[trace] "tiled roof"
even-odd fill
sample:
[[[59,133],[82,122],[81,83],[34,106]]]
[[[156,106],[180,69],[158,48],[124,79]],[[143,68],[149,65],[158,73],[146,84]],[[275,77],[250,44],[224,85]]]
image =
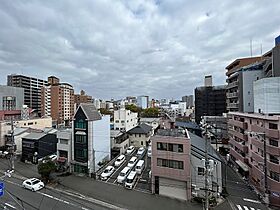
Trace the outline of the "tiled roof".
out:
[[[103,119],[102,118],[101,114],[100,114],[94,105],[95,104],[89,103],[81,103],[79,107],[81,107],[83,111],[87,118],[87,120],[91,121],[95,121]]]
[[[144,123],[141,124],[135,127],[128,131],[129,134],[148,134],[152,129],[152,127]]]

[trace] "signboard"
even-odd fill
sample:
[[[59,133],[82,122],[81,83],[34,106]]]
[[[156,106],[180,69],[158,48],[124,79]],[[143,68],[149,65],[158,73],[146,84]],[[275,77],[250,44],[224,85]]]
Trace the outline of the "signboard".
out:
[[[1,198],[4,194],[4,183],[2,182],[0,182],[0,196]]]

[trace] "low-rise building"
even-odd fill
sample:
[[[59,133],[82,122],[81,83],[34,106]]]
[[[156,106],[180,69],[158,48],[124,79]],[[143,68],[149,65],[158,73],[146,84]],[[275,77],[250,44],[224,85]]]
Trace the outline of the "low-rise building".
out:
[[[119,109],[114,111],[114,130],[127,131],[137,126],[138,122],[138,114],[130,111],[130,110],[125,109],[123,103]]]
[[[152,127],[144,123],[141,124],[133,128],[127,132],[129,134],[130,144],[131,145],[136,146],[134,147],[148,146],[149,142],[150,144],[150,139],[153,134],[153,132]]]
[[[69,165],[71,160],[72,149],[71,145],[72,141],[72,130],[70,129],[67,129],[63,130],[58,130],[56,134],[57,136],[58,141],[57,146],[57,153],[58,161],[63,163],[67,163],[67,165]]]
[[[129,135],[120,131],[116,130],[112,130],[110,131],[111,141],[111,157],[113,158],[120,154],[124,154],[126,150],[129,146]]]
[[[156,135],[151,138],[152,146],[151,168],[152,178],[152,191],[153,193],[175,198],[183,200],[191,200],[191,180],[190,159],[191,147],[190,138],[187,130],[172,129],[159,129]]]
[[[81,174],[88,175],[94,178],[96,172],[100,167],[100,163],[110,160],[110,116],[107,115],[103,116],[100,114],[93,104],[87,103],[82,103],[78,108],[75,113],[74,118],[72,122],[72,150],[71,167],[71,171],[77,174]]]
[[[153,129],[154,130],[155,130],[159,127],[160,123],[160,118],[140,118],[140,123],[144,123],[152,127]]]
[[[16,147],[15,148],[15,154],[18,155],[22,155],[22,138],[23,138],[31,133],[31,130],[28,128],[15,128],[14,131],[14,143]],[[10,131],[6,136],[6,145],[5,145],[7,148],[12,147],[13,143],[12,142],[11,135]]]
[[[26,127],[34,129],[41,129],[41,130],[45,128],[51,128],[52,126],[52,118],[50,117],[47,117],[43,118],[35,118],[24,120],[18,120],[14,121],[14,125],[17,127]]]

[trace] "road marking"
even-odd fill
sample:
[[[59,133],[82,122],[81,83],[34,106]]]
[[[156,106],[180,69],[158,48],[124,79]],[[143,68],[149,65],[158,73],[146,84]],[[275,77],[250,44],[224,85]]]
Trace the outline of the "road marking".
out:
[[[251,207],[250,208],[251,210],[255,210],[255,208]]]
[[[246,206],[243,206],[245,210],[249,210],[250,209]]]
[[[237,205],[238,210],[243,210],[241,206],[239,205]]]
[[[246,198],[243,198],[244,201],[246,201],[260,204],[262,202],[259,201]]]
[[[14,209],[15,209],[17,208],[8,203],[5,203],[5,205]]]

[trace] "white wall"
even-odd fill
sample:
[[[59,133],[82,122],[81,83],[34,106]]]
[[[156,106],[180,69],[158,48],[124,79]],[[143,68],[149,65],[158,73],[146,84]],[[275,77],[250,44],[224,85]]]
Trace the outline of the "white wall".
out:
[[[260,108],[263,113],[267,114],[271,113],[276,114],[280,114],[280,77],[271,77],[269,78],[264,78],[260,80],[254,82],[254,102],[255,100],[254,109],[254,113],[258,113]]]
[[[205,176],[203,175],[198,175],[198,167],[204,167],[203,164],[202,160],[197,157],[193,155],[191,155],[191,173],[192,179],[191,177],[192,183],[192,185],[196,185],[196,188],[204,188],[205,186]],[[218,183],[219,187],[219,193],[223,192],[222,191],[222,181],[221,162],[219,161],[215,161],[218,163],[214,168],[214,169],[211,174],[212,175],[209,175],[211,181],[210,181],[209,185],[212,186],[212,181]],[[201,197],[205,196],[205,191],[201,190],[199,190],[195,192],[197,192],[199,197]],[[216,192],[216,189],[212,189],[215,190]]]
[[[97,164],[104,159],[106,159],[110,160],[110,117],[109,115],[105,115],[104,117],[103,115],[101,120],[93,121],[92,125],[93,133],[93,147],[95,155],[95,171],[97,171],[99,167]]]
[[[122,109],[121,107],[121,109],[114,111],[114,130],[122,130],[127,131],[131,129],[136,126],[137,126],[138,122],[138,114],[130,111],[131,110]]]

